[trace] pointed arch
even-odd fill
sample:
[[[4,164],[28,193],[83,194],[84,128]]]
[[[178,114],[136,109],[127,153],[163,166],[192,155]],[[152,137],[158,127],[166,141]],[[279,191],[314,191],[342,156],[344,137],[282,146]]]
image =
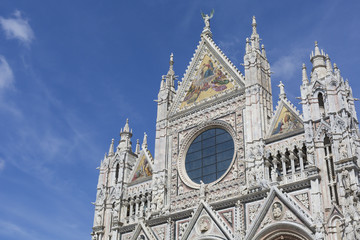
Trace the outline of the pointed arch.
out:
[[[325,114],[324,98],[322,92],[319,92],[317,96],[318,100],[318,104],[320,113],[321,115]]]

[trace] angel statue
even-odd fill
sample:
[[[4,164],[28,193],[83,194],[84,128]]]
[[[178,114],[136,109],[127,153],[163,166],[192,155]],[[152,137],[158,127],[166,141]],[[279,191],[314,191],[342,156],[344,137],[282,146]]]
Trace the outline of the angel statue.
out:
[[[205,24],[205,28],[210,28],[210,19],[213,17],[214,13],[214,9],[213,9],[210,14],[210,17],[208,14],[204,14],[202,11],[201,14]]]

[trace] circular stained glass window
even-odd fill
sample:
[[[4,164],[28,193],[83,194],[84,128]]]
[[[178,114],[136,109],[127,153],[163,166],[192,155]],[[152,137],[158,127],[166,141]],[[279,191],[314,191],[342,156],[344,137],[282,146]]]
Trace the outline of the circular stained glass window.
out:
[[[232,161],[234,153],[234,143],[232,137],[226,130],[219,128],[213,128],[203,132],[193,140],[187,152],[185,162],[186,173],[193,182],[200,184],[201,179],[205,184],[213,182],[220,178],[228,169]]]

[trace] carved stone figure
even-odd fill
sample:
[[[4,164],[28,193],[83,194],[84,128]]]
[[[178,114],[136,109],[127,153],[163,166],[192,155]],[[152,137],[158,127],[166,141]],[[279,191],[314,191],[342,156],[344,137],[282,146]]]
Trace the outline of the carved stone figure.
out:
[[[348,171],[346,170],[345,170],[342,175],[342,183],[345,190],[348,191],[350,190],[351,183],[350,182],[350,176]]]
[[[272,207],[272,211],[273,217],[275,220],[279,220],[281,218],[283,210],[283,208],[281,204],[282,203],[276,202],[275,202]]]
[[[206,190],[206,186],[208,185],[204,184],[202,180],[200,180],[200,197],[204,199],[205,199]]]
[[[203,233],[204,233],[210,229],[210,219],[208,217],[204,216],[200,218],[199,223],[199,230]]]
[[[205,28],[209,28],[210,26],[210,20],[213,16],[214,14],[214,10],[212,10],[210,14],[210,16],[207,14],[201,13],[203,19],[205,24]]]

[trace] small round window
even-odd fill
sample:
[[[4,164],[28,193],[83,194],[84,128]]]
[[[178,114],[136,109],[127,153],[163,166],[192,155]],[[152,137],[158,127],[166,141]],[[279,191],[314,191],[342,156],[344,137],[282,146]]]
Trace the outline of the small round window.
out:
[[[187,152],[185,162],[185,166],[187,174],[192,181],[199,184],[201,179],[206,184],[217,180],[227,171],[232,161],[234,153],[234,143],[230,134],[222,128],[213,128],[203,132],[193,140]]]

